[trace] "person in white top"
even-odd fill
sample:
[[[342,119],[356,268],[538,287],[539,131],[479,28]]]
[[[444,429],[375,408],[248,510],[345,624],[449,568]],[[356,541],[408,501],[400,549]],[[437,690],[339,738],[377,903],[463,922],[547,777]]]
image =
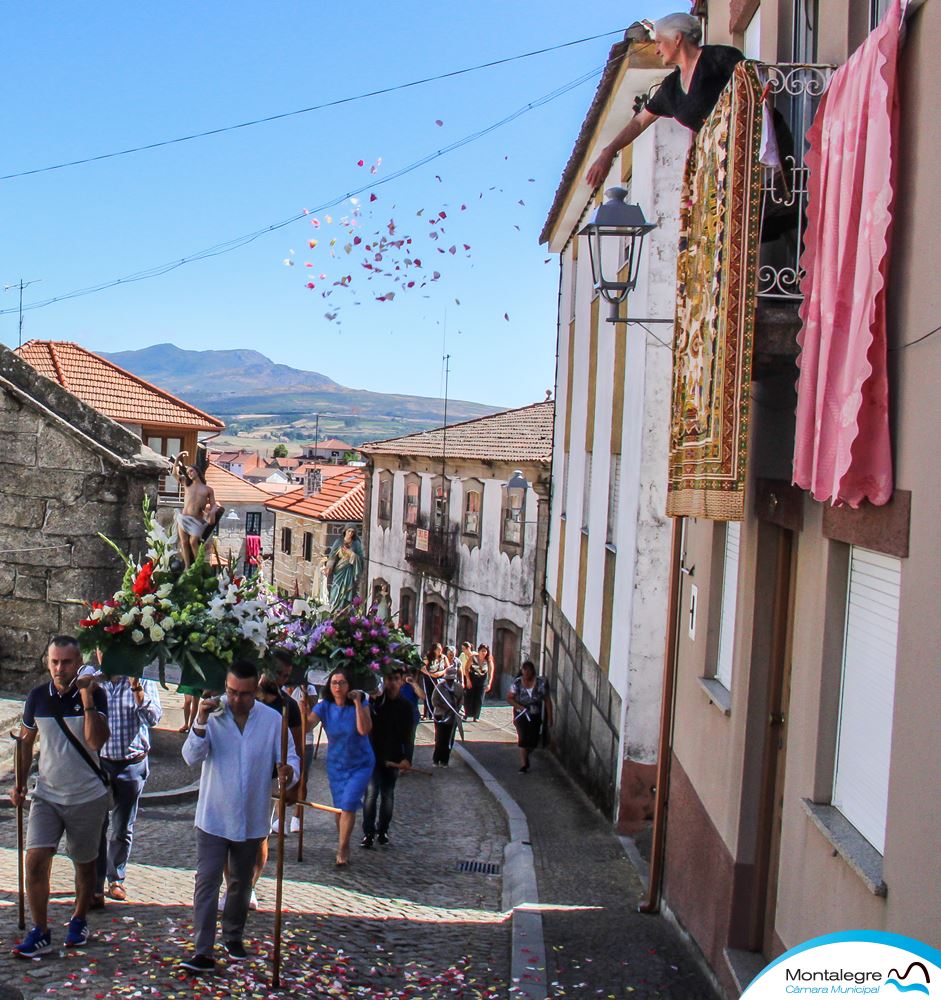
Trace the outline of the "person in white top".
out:
[[[225,702],[212,698],[201,699],[195,723],[183,746],[182,754],[188,765],[203,764],[195,819],[197,854],[194,899],[195,956],[182,961],[183,966],[198,975],[213,972],[218,896],[225,867],[228,871],[228,891],[222,915],[223,940],[230,959],[238,962],[248,957],[242,939],[249,906],[253,869],[260,843],[269,831],[271,780],[275,770],[289,787],[296,783],[301,766],[292,740],[288,740],[286,763],[281,765],[281,720],[278,714],[255,702],[259,674],[253,664],[243,661],[235,662],[226,675]]]

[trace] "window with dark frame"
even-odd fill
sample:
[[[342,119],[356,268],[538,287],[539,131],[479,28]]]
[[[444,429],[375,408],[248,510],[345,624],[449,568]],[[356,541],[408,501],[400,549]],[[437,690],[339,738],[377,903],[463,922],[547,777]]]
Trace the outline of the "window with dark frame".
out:
[[[446,531],[448,524],[449,488],[450,484],[439,481],[434,485],[433,496],[433,526],[436,531]]]
[[[481,491],[476,489],[471,489],[465,494],[463,534],[480,537],[481,506]]]
[[[386,472],[381,472],[379,478],[378,501],[377,517],[380,524],[384,527],[389,527],[391,523],[392,513],[392,499],[393,479],[390,473]]]
[[[420,494],[421,486],[420,481],[413,480],[406,480],[406,487],[404,511],[404,519],[406,525],[414,525],[418,523],[420,514]]]
[[[313,534],[310,532],[305,532],[303,536],[303,559],[308,562],[312,561],[313,555]]]
[[[284,526],[281,530],[280,546],[283,553],[290,555],[292,550],[292,529]]]
[[[398,619],[400,627],[412,629],[414,626],[414,594],[411,590],[403,589],[400,594]]]
[[[247,512],[245,530],[247,535],[261,535],[261,530],[262,516],[260,512]]]

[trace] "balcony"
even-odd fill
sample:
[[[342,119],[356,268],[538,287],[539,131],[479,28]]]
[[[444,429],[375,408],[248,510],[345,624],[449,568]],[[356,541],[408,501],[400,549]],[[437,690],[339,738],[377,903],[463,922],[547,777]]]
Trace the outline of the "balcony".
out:
[[[821,97],[826,89],[835,67],[823,64],[781,64],[761,64],[759,75],[768,88],[768,98],[774,110],[780,114],[777,128],[783,174],[770,167],[763,168],[762,187],[762,241],[758,280],[758,298],[787,304],[801,301],[800,285],[802,274],[800,265],[806,216],[808,181],[808,169],[805,163],[806,139]],[[780,128],[782,119],[786,129]]]
[[[406,545],[405,556],[408,563],[417,571],[444,579],[451,579],[457,569],[458,557],[458,540],[456,530],[427,528],[420,525],[406,525]]]

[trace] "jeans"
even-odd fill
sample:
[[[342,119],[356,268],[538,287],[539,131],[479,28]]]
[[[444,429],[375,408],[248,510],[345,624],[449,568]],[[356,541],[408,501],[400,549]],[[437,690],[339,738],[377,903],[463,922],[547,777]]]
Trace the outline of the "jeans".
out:
[[[100,765],[110,778],[113,805],[102,827],[97,866],[97,892],[103,892],[105,880],[112,882],[123,882],[133,842],[133,833],[139,805],[139,801],[149,774],[149,760],[145,757],[142,761],[132,764],[125,764],[101,758]]]
[[[370,836],[378,833],[387,833],[391,822],[394,806],[395,787],[399,772],[396,768],[387,767],[382,763],[375,767],[365,794],[363,817],[363,833]],[[378,825],[377,822],[377,805],[378,807]]]
[[[206,832],[196,827],[197,853],[194,898],[195,951],[197,955],[212,957],[216,934],[219,891],[222,883],[224,866],[228,860],[228,883],[226,901],[222,915],[223,940],[228,941],[242,941],[252,888],[252,877],[261,837],[244,841],[230,841]]]

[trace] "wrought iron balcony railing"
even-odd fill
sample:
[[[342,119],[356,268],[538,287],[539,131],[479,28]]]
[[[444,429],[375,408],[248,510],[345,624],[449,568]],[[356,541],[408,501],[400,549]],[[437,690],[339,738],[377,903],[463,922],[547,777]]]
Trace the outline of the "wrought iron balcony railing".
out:
[[[758,72],[768,87],[768,99],[779,114],[777,133],[782,170],[770,167],[763,168],[762,191],[762,244],[759,265],[758,298],[797,302],[801,300],[800,286],[802,275],[800,264],[806,220],[808,169],[805,162],[806,138],[820,100],[828,85],[835,67],[823,64],[761,64]]]
[[[406,525],[406,560],[417,569],[443,579],[450,579],[457,568],[457,536],[454,529],[444,530],[423,527],[419,525]]]

